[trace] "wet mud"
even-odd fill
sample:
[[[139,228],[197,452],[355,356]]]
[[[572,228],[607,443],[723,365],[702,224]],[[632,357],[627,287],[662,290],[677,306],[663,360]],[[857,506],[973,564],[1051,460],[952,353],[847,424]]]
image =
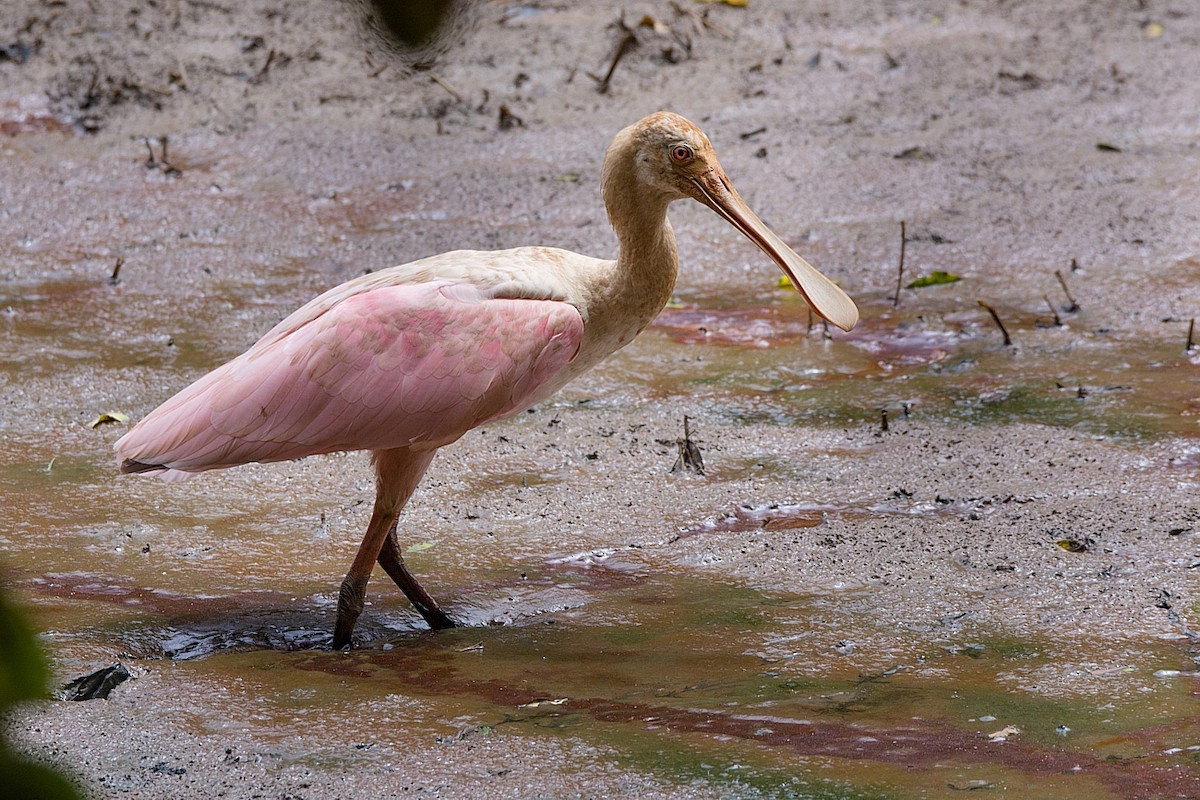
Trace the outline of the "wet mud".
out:
[[[0,569],[42,632],[61,685],[119,661],[132,676],[98,700],[24,707],[5,727],[18,749],[72,770],[96,797],[286,796],[956,798],[968,793],[1090,799],[1198,797],[1200,353],[1185,344],[1200,301],[1195,150],[1200,15],[1155,3],[972,3],[937,12],[905,2],[795,9],[786,3],[613,5],[483,4],[454,43],[419,69],[372,46],[342,6],[20,3],[0,13]],[[448,249],[548,244],[613,255],[598,189],[600,159],[614,129],[660,107],[684,112],[708,130],[734,183],[770,225],[858,300],[864,319],[848,334],[821,326],[751,246],[696,203],[672,208],[682,265],[675,300],[634,344],[533,412],[472,433],[440,454],[401,523],[407,562],[462,628],[432,633],[381,573],[373,578],[352,652],[328,652],[337,588],[366,525],[373,485],[362,453],[246,467],[174,485],[116,476],[111,447],[126,425],[95,421],[114,411],[137,419],[320,291],[364,272]],[[903,284],[939,269],[962,276],[955,284],[896,290],[900,221],[908,232]],[[671,472],[685,415],[706,473]],[[597,87],[629,30],[637,39]],[[1008,345],[980,301],[995,309],[1011,338]]]

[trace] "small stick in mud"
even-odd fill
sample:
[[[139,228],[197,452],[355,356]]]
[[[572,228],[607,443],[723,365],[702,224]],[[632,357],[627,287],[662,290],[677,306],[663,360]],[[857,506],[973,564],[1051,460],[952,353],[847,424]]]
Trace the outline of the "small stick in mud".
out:
[[[605,75],[601,78],[589,72],[588,76],[597,82],[597,91],[602,94],[607,93],[611,78],[618,64],[628,50],[638,42],[634,31],[627,26],[622,18],[616,23],[622,33],[616,51]]]
[[[100,76],[99,68],[94,70],[84,97],[80,104],[80,109],[87,109],[95,105],[98,100],[98,94],[97,89]]]
[[[1195,318],[1192,318],[1189,323],[1187,341],[1185,349],[1185,353],[1190,353],[1196,346],[1194,338]]]
[[[124,262],[124,257],[118,257],[108,280],[109,285],[116,286],[120,281],[119,275]]]
[[[438,85],[451,95],[458,102],[463,102],[463,96],[450,84],[443,78],[436,73],[430,71],[429,75],[432,81]]]
[[[148,156],[144,164],[145,169],[158,169],[164,174],[172,177],[176,177],[182,174],[180,170],[169,163],[168,156],[168,137],[164,134],[159,140],[161,151],[161,156],[156,157],[152,147],[150,137],[145,137],[143,139],[148,151]]]
[[[889,418],[888,411],[886,407],[881,409],[881,432],[889,432]]]
[[[677,459],[670,471],[672,473],[683,471],[693,472],[699,475],[704,475],[704,467],[701,452],[698,446],[690,437],[689,418],[686,414],[683,418],[684,434],[682,438],[676,438],[678,453]]]
[[[1054,326],[1059,327],[1063,325],[1062,321],[1053,304],[1048,297],[1049,296],[1044,295],[1044,299],[1051,310]]]
[[[902,220],[900,223],[900,234],[901,240],[897,282],[895,294],[893,300],[893,307],[898,308],[900,301],[900,295],[903,279],[905,253],[907,237],[906,236],[906,222]]]
[[[987,310],[1002,333],[1004,346],[1012,346],[1011,338],[1008,332],[995,309],[991,306],[982,300],[978,300],[978,304],[982,307]]]
[[[1055,275],[1069,303],[1065,310],[1069,313],[1079,312],[1080,307],[1071,294],[1064,278],[1060,270],[1056,270]]]
[[[509,130],[518,127],[524,127],[523,119],[512,112],[506,104],[502,104],[499,108],[498,126],[500,130]]]
[[[259,71],[252,80],[255,84],[265,80],[265,79],[270,68],[276,57],[276,52],[274,48],[270,48],[268,52],[265,62]]]

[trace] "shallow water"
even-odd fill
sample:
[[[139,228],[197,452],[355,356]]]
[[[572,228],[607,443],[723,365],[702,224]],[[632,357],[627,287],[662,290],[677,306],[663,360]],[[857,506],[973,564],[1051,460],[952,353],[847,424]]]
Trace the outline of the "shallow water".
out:
[[[207,737],[237,728],[296,764],[356,764],[392,757],[422,738],[565,737],[590,743],[621,763],[681,786],[699,781],[721,794],[772,797],[957,797],[961,791],[994,790],[1030,797],[1153,797],[1200,792],[1192,656],[1172,641],[1141,643],[1137,664],[1112,663],[1103,636],[1064,649],[1053,641],[1016,640],[950,620],[943,632],[914,634],[895,652],[858,653],[856,643],[895,635],[859,612],[864,597],[851,589],[795,595],[763,593],[663,563],[662,553],[633,549],[570,552],[524,535],[520,517],[494,520],[490,533],[450,545],[438,531],[409,554],[418,571],[430,571],[462,629],[434,634],[377,578],[354,653],[328,653],[334,591],[370,494],[361,460],[327,459],[333,473],[350,463],[363,474],[351,497],[305,496],[302,475],[289,467],[250,467],[251,477],[211,477],[185,489],[114,478],[107,451],[120,426],[85,427],[130,386],[149,402],[163,394],[154,384],[211,366],[214,347],[229,348],[219,320],[273,315],[239,300],[241,286],[174,321],[177,336],[150,332],[114,340],[112,330],[161,315],[159,305],[95,278],[10,281],[1,300],[11,349],[2,368],[8,400],[42,412],[3,420],[7,523],[0,533],[0,558],[31,603],[64,677],[119,659],[143,670],[165,661],[181,694],[212,684],[228,687],[222,702],[186,701],[189,729]],[[885,407],[894,422],[909,414],[972,426],[1034,421],[1121,439],[1196,438],[1195,366],[1175,341],[1091,331],[1080,317],[1061,328],[1019,327],[1016,347],[1004,347],[986,322],[975,317],[929,325],[923,315],[867,305],[864,325],[848,336],[810,327],[792,299],[769,288],[748,297],[760,305],[711,305],[668,310],[644,339],[586,386],[594,404],[613,407],[683,394],[718,425],[877,425]],[[826,517],[960,513],[959,507],[899,500],[889,505],[808,504],[723,510],[663,537],[730,536],[750,530],[820,527]],[[465,477],[463,503],[486,507],[497,488],[571,482],[569,472],[511,472],[501,459]],[[1048,696],[1028,687],[1040,672],[1065,670],[1064,663],[1093,665],[1094,694]],[[312,730],[341,731],[325,745],[311,741]],[[283,270],[262,280],[285,283],[293,278]],[[660,525],[651,512],[637,525]]]
[[[437,633],[420,632],[417,618],[393,599],[377,599],[364,618],[363,647],[347,654],[322,651],[333,609],[323,598],[290,598],[278,591],[192,598],[138,589],[94,575],[53,575],[27,583],[60,662],[81,665],[112,658],[161,673],[154,659],[175,658],[169,680],[181,694],[164,713],[188,715],[185,728],[200,736],[246,735],[283,762],[313,766],[399,760],[415,741],[569,737],[601,747],[605,757],[683,785],[699,779],[724,796],[854,798],[954,797],[958,791],[987,788],[1035,798],[1191,796],[1200,784],[1190,769],[1200,751],[1190,681],[1153,675],[1156,670],[1189,668],[1186,655],[1170,644],[1147,644],[1137,665],[1108,663],[1103,638],[1065,651],[1051,642],[990,639],[951,624],[931,642],[895,656],[886,668],[865,673],[846,632],[868,641],[874,634],[842,604],[851,597],[767,594],[660,569],[634,549],[525,561],[520,582],[476,569],[468,596],[452,598],[452,610],[465,627]],[[1106,664],[1091,676],[1099,691],[1089,697],[1049,697],[996,679],[1010,672],[1033,673],[1065,659]],[[212,686],[223,687],[219,703],[204,701]],[[588,764],[573,764],[586,787]]]

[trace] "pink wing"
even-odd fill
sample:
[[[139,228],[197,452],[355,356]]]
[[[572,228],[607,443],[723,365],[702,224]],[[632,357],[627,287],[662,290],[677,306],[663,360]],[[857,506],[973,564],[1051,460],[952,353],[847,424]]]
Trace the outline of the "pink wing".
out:
[[[273,339],[269,337],[176,395],[140,422],[114,445],[127,471],[195,472],[251,462],[285,460],[326,452],[411,446],[436,447],[449,443],[482,422],[520,410],[536,400],[540,389],[576,355],[583,335],[583,321],[576,307],[558,301],[488,298],[471,284],[440,281],[377,288],[345,298],[307,322]]]

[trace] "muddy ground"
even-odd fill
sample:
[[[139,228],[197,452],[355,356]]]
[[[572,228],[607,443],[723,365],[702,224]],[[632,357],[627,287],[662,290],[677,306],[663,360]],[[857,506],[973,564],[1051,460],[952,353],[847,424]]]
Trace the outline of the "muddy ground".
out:
[[[1200,299],[1200,12],[1179,2],[782,3],[482,3],[442,51],[405,62],[365,37],[353,6],[334,3],[21,1],[0,9],[0,297],[3,307],[1,562],[43,631],[63,681],[120,659],[136,676],[105,700],[25,708],[8,728],[24,751],[71,768],[96,797],[729,797],[949,797],[973,788],[1031,797],[1200,797],[1196,714],[1200,356],[1184,348]],[[379,577],[353,654],[325,653],[335,590],[366,522],[371,474],[361,454],[249,467],[176,485],[116,476],[110,449],[122,424],[88,426],[103,411],[139,417],[319,291],[368,270],[451,249],[553,244],[595,255],[615,255],[596,186],[604,147],[617,129],[657,109],[677,110],[707,129],[734,183],[764,219],[860,302],[861,327],[825,337],[757,251],[695,203],[672,210],[683,261],[676,302],[640,340],[532,414],[473,433],[440,456],[406,515],[413,567],[467,628],[431,636]],[[907,230],[906,279],[945,269],[960,282],[895,294],[900,221]],[[685,414],[705,457],[705,476],[670,473]],[[599,88],[623,35],[621,18],[638,39]],[[1013,340],[1008,347],[979,300],[995,307]]]

